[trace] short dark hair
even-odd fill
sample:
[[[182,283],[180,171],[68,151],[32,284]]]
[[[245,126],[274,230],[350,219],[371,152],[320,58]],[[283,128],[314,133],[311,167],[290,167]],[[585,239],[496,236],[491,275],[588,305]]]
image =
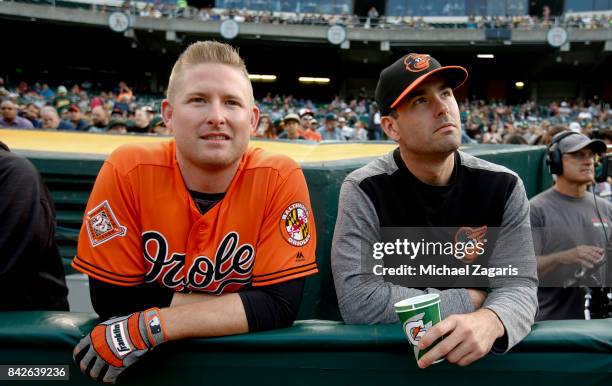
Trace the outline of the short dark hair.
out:
[[[529,143],[528,142],[524,137],[519,134],[513,134],[504,139],[503,143],[506,144],[511,144],[526,145]]]
[[[603,128],[599,130],[599,133],[600,139],[612,141],[612,129],[608,128]]]

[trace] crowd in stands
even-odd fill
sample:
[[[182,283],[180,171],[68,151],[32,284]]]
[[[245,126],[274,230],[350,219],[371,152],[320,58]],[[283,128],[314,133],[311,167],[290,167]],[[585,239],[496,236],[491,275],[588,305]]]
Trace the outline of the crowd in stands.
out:
[[[569,101],[553,102],[546,104],[538,104],[532,101],[516,105],[508,105],[499,101],[491,101],[487,102],[481,100],[472,102],[465,101],[460,104],[460,108],[463,128],[468,136],[479,143],[507,143],[511,144],[548,145],[552,137],[558,132],[569,129],[590,136],[597,136],[612,140],[612,110],[609,104],[587,101],[567,102]]]
[[[470,29],[497,28],[526,29],[547,29],[557,25],[567,27],[589,29],[612,28],[612,15],[596,14],[585,16],[581,15],[577,16],[571,15],[551,16],[549,7],[544,6],[540,15],[525,15],[469,16],[465,21],[455,18],[452,22],[439,21],[433,22],[422,16],[389,16],[381,15],[373,6],[365,18],[346,12],[335,14],[330,14],[307,12],[276,12],[268,10],[241,9],[229,8],[198,8],[190,6],[185,2],[134,2],[126,0],[121,8],[104,5],[92,5],[96,11],[109,12],[119,9],[139,17],[160,18],[183,18],[204,21],[219,21],[232,19],[239,23],[291,24],[314,25],[342,25],[348,28],[357,27],[372,28],[405,29],[461,28]],[[440,16],[446,16],[443,12]]]
[[[481,17],[471,16],[465,21],[428,21],[422,16],[377,16],[359,17],[358,15],[345,13],[340,14],[288,13],[231,9],[220,9],[206,8],[198,9],[192,8],[177,14],[177,17],[190,18],[203,21],[232,19],[240,23],[296,24],[309,25],[342,25],[348,28],[358,27],[392,29],[424,29],[447,28],[481,29],[486,28],[533,29],[547,29],[557,25],[566,27],[586,29],[612,28],[612,15],[577,16],[557,17],[528,15],[514,16],[485,16]],[[140,16],[147,17],[165,17],[164,13],[155,10],[155,6],[134,13]]]
[[[30,87],[23,81],[14,89],[4,88],[4,81],[0,78],[0,104],[1,110],[0,127],[49,130],[59,130],[121,134],[134,133],[153,135],[169,135],[160,114],[161,97],[142,96],[138,98],[125,82],[120,82],[114,90],[93,93],[76,84],[69,89],[62,85],[54,89],[45,84],[36,84]],[[564,129],[568,129],[589,135],[612,140],[612,109],[609,104],[593,101],[564,101],[539,104],[532,101],[511,106],[502,101],[464,100],[460,104],[464,143],[510,144],[548,144],[553,134]],[[368,99],[363,89],[361,96],[344,100],[337,97],[329,103],[321,104],[291,96],[268,95],[256,101],[262,113],[259,126],[251,135],[260,139],[364,141],[386,139],[380,124],[380,114],[373,100]]]

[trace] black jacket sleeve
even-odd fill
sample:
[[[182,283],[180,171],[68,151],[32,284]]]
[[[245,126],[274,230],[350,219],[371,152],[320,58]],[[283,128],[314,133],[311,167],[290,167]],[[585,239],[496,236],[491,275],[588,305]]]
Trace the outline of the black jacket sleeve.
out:
[[[121,316],[130,314],[134,312],[145,310],[152,307],[166,307],[170,305],[175,291],[171,289],[163,287],[154,283],[130,287],[119,286],[107,283],[90,277],[89,280],[91,301],[94,309],[101,319],[105,320],[115,316]]]
[[[55,238],[55,213],[52,199],[48,190],[34,165],[26,159],[10,152],[4,144],[0,141],[0,219],[0,292],[4,293],[0,298],[0,311],[33,310],[68,310],[67,294],[68,290],[65,282],[64,271]]]
[[[268,330],[291,326],[298,312],[302,297],[305,278],[299,278],[293,280],[269,286],[253,288],[249,288],[239,293],[244,307],[249,327],[249,332]]]
[[[297,314],[301,301],[305,279],[301,278],[265,287],[254,288],[250,287],[239,293],[245,310],[250,332],[267,330],[291,326]],[[94,309],[102,319],[108,319],[115,316],[120,316],[154,307],[166,307],[170,305],[174,294],[174,290],[162,287],[154,283],[130,287],[117,286],[89,277],[91,301]]]

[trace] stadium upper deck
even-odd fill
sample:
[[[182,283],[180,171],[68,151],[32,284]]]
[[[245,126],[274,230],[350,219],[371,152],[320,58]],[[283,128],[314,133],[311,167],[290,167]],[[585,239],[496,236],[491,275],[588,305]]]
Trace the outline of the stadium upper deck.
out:
[[[387,4],[389,11],[386,16],[374,11],[367,16],[353,13],[353,5],[347,0],[332,0],[319,4],[315,1],[301,2],[296,0],[282,2],[267,0],[220,0],[216,2],[219,7],[178,6],[176,2],[168,1],[136,1],[132,2],[119,0],[17,0],[18,3],[49,5],[54,7],[91,10],[97,12],[125,11],[134,16],[159,19],[184,19],[200,21],[220,21],[232,19],[239,23],[316,25],[320,26],[341,25],[349,28],[386,29],[470,29],[503,28],[532,30],[537,29],[548,29],[554,26],[569,28],[591,29],[612,28],[612,2],[608,11],[600,9],[581,13],[571,12],[553,17],[548,10],[544,14],[530,15],[525,10],[524,0],[514,0],[496,1],[482,7],[471,7],[461,6],[461,2],[446,2],[432,6],[425,2],[417,2],[406,0],[389,0]]]
[[[67,80],[81,82],[95,79],[103,88],[123,78],[138,88],[155,93],[163,91],[173,58],[191,41],[206,39],[223,40],[219,29],[224,20],[231,18],[239,24],[239,35],[230,43],[240,48],[251,73],[277,76],[274,82],[254,84],[256,94],[262,96],[269,92],[282,95],[297,89],[302,97],[330,101],[336,94],[344,97],[373,92],[379,71],[406,51],[430,53],[443,62],[466,66],[471,71],[468,86],[460,96],[475,99],[506,99],[513,103],[528,100],[588,99],[597,94],[607,101],[612,93],[612,81],[606,68],[611,66],[612,38],[609,23],[610,15],[549,16],[548,21],[528,15],[509,17],[430,16],[426,17],[379,17],[375,23],[349,16],[260,11],[237,11],[211,8],[196,12],[173,13],[174,5],[162,5],[161,18],[151,3],[134,3],[129,28],[123,33],[111,32],[108,22],[111,6],[121,4],[118,0],[91,0],[86,9],[73,7],[78,3],[56,0],[56,6],[6,1],[0,2],[0,34],[7,36],[36,36],[27,47],[18,39],[4,39],[3,48],[8,53],[0,65],[0,75],[9,80],[43,81],[58,85]],[[565,26],[568,44],[553,48],[547,41],[548,29],[555,25]],[[327,38],[329,23],[344,22],[346,38],[342,44],[332,45]],[[329,78],[329,83],[320,85],[298,83],[300,76]],[[479,59],[478,54],[494,55],[494,59]],[[524,88],[515,87],[516,82],[523,82]],[[95,1],[105,6],[90,6]],[[72,8],[62,7],[72,3]]]

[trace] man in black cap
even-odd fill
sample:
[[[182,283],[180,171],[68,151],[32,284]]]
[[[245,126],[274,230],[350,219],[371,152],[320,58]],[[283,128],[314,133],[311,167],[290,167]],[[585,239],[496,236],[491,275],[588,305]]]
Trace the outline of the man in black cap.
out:
[[[128,123],[123,119],[111,119],[107,127],[107,133],[116,134],[124,134],[128,133]]]
[[[554,136],[548,152],[547,160],[551,173],[556,175],[555,186],[531,198],[531,224],[533,228],[535,253],[537,257],[538,272],[541,282],[538,291],[539,311],[538,320],[559,319],[585,319],[584,292],[578,287],[582,285],[599,287],[606,284],[605,257],[612,231],[610,227],[612,218],[612,203],[588,193],[587,188],[594,182],[594,154],[606,153],[606,144],[600,140],[592,140],[580,133],[565,131]]]
[[[332,140],[343,141],[345,140],[340,129],[337,126],[337,116],[333,113],[328,113],[325,117],[324,123],[317,131],[320,135],[323,140]]]
[[[332,247],[332,268],[341,313],[346,323],[396,323],[400,320],[394,310],[394,304],[407,298],[430,293],[439,294],[442,321],[432,327],[422,326],[426,331],[419,339],[418,349],[431,348],[417,363],[422,369],[442,358],[462,366],[468,365],[491,351],[503,353],[518,343],[530,330],[537,308],[537,289],[536,266],[529,223],[529,206],[522,181],[514,172],[459,151],[461,132],[459,110],[453,91],[467,80],[467,70],[458,66],[443,67],[429,55],[407,54],[381,72],[375,95],[381,114],[381,125],[388,137],[399,144],[398,148],[350,174],[341,187],[337,220]],[[438,265],[473,268],[472,262],[493,267],[513,266],[517,271],[489,278],[486,286],[472,285],[460,287],[448,280],[444,286],[431,284],[415,285],[412,276],[399,285],[375,269],[380,262],[371,252],[380,244],[386,231],[398,227],[428,232],[449,228],[456,240],[465,232],[486,246],[488,256],[471,255],[470,261],[460,261],[455,256],[440,252],[435,256],[422,254],[415,262],[424,266],[435,258]],[[444,336],[440,343],[433,343]]]
[[[162,135],[169,135],[169,132],[164,122],[162,117],[158,115],[153,117],[150,122],[151,132],[155,134]]]

